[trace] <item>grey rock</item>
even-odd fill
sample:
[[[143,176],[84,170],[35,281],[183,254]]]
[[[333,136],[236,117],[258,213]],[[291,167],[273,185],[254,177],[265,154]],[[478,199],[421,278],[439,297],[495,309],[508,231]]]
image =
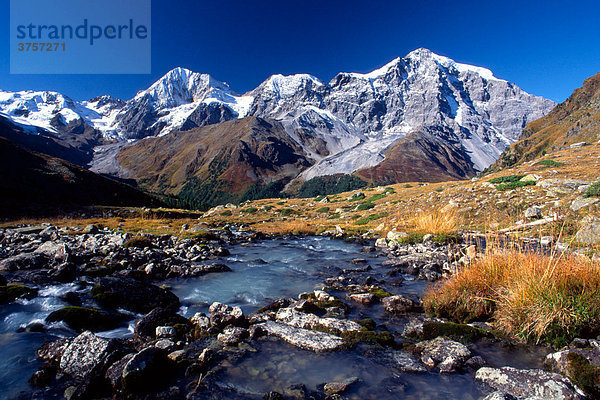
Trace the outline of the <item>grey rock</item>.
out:
[[[13,271],[26,269],[30,269],[41,268],[47,262],[47,258],[43,254],[37,253],[23,253],[15,256],[9,257],[4,259],[0,261],[0,271]]]
[[[321,318],[313,314],[302,313],[292,308],[281,308],[276,315],[276,321],[282,323],[299,328],[308,329],[325,328],[333,332],[340,333],[351,331],[357,331],[363,327],[357,323],[352,321],[333,318]]]
[[[537,206],[531,206],[525,210],[524,216],[528,219],[538,219],[542,217],[542,211],[541,207]]]
[[[94,368],[103,362],[112,350],[112,346],[110,341],[99,337],[88,331],[82,333],[71,341],[65,349],[60,360],[60,369],[66,373],[73,376],[82,378],[89,374]]]
[[[470,357],[471,359],[471,353],[467,347],[459,342],[454,341],[441,337],[439,337],[432,340],[421,342],[416,345],[416,351],[420,354],[422,363],[430,367],[437,367],[443,373],[449,373],[454,372],[463,366]]]
[[[340,394],[346,392],[351,385],[359,381],[358,377],[352,377],[340,382],[331,382],[324,385],[324,390],[327,394],[332,395]]]
[[[246,320],[242,311],[239,307],[233,307],[217,302],[213,302],[209,308],[209,317],[211,325],[212,326],[220,329],[229,325],[246,325]]]
[[[396,295],[383,298],[382,301],[383,307],[386,312],[394,314],[403,314],[416,311],[419,309],[419,305],[414,301],[406,296],[400,295]]]
[[[582,220],[582,224],[581,228],[577,232],[575,237],[577,241],[583,244],[590,245],[594,245],[600,243],[600,219],[592,216],[588,216]]]
[[[295,327],[281,323],[270,321],[258,325],[270,335],[276,336],[293,345],[300,348],[316,352],[325,352],[339,350],[345,346],[345,342],[340,337],[326,333]]]
[[[510,395],[520,398],[535,397],[550,400],[576,400],[585,398],[582,392],[567,378],[559,374],[544,371],[536,369],[528,370],[521,370],[510,367],[495,368],[483,367],[476,372],[475,379],[484,383],[494,389],[502,391]]]
[[[136,392],[147,391],[151,388],[159,387],[169,375],[169,365],[170,361],[166,356],[164,352],[154,347],[148,347],[137,353],[125,364],[122,373],[122,381],[124,390],[128,392]]]
[[[230,327],[224,329],[222,333],[218,334],[217,339],[225,345],[234,345],[239,343],[243,340],[249,336],[249,331],[245,329],[240,327]]]
[[[578,211],[584,208],[586,208],[598,202],[599,199],[590,197],[589,198],[581,197],[576,198],[571,204],[570,209],[573,211]]]
[[[414,373],[427,372],[426,366],[419,361],[410,354],[402,351],[394,351],[392,354],[393,359],[396,364],[396,368],[403,372],[412,372]]]
[[[491,393],[480,400],[517,400],[515,397],[501,391],[496,391]]]
[[[553,353],[547,355],[544,361],[544,366],[546,370],[568,376],[567,369],[569,363],[568,358],[569,354],[576,354],[582,356],[592,365],[596,367],[600,366],[600,351],[596,349],[584,349],[576,348],[574,349],[566,350]]]
[[[176,336],[176,332],[174,328],[171,326],[157,326],[155,329],[155,336],[158,338],[173,338]]]

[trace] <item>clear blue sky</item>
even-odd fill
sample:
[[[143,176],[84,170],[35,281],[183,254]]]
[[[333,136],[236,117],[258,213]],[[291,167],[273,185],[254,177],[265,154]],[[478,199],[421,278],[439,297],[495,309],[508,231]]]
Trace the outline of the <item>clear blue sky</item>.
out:
[[[8,90],[43,89],[60,91],[79,101],[102,94],[109,94],[125,99],[131,98],[137,91],[145,88],[173,67],[182,66],[198,72],[210,73],[217,79],[227,81],[234,90],[242,93],[255,87],[271,74],[310,73],[327,82],[338,72],[368,72],[419,47],[425,47],[460,62],[490,68],[496,76],[516,83],[528,92],[562,102],[586,78],[600,71],[600,1],[452,1],[308,0],[188,0],[182,1],[152,0],[152,75],[10,75],[8,39],[9,0],[1,0],[0,38],[2,57],[0,61],[0,89]]]

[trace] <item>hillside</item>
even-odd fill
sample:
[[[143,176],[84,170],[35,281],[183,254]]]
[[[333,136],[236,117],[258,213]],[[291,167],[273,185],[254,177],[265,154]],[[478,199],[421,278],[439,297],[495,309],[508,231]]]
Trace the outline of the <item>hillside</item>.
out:
[[[244,196],[257,196],[264,190],[272,191],[271,196],[275,196],[289,180],[295,177],[304,169],[310,166],[310,162],[298,144],[288,136],[280,123],[253,117],[239,119],[182,132],[176,132],[157,138],[147,138],[121,150],[117,158],[119,162],[128,172],[128,177],[135,179],[150,190],[179,196],[200,208],[224,202],[241,200]],[[260,197],[269,195],[264,193]]]
[[[566,148],[571,145],[584,142],[590,144],[598,142],[600,138],[600,72],[584,81],[583,86],[575,90],[571,96],[564,102],[558,105],[547,115],[528,124],[524,130],[519,141],[510,146],[501,156],[498,161],[491,166],[490,170],[496,171],[502,168],[533,159],[541,155]]]
[[[93,173],[63,160],[46,155],[31,152],[0,136],[0,192],[4,195],[0,196],[0,217],[5,218],[46,214],[62,213],[90,206],[159,206],[160,202],[153,198],[134,188]]]

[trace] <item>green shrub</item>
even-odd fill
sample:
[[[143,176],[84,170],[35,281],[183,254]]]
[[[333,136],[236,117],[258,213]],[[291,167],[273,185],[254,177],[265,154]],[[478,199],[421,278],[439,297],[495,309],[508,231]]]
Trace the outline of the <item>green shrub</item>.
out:
[[[535,165],[536,165],[544,167],[560,167],[565,165],[566,164],[562,162],[558,162],[550,159],[539,160]]]
[[[353,202],[358,201],[365,199],[366,196],[362,193],[358,193],[360,194],[355,194],[350,197],[349,201]]]
[[[254,207],[250,207],[242,211],[245,213],[249,214],[253,214],[257,212],[258,210],[258,208]]]
[[[298,213],[292,209],[288,208],[285,208],[280,210],[280,214],[283,216],[290,216]]]
[[[521,181],[519,180],[526,176],[524,175],[511,175],[507,176],[499,177],[489,180],[489,182],[493,184],[510,183]]]
[[[329,207],[322,207],[315,211],[318,213],[329,213],[330,209]]]
[[[232,211],[230,210],[225,210],[220,213],[221,216],[230,216],[232,215]]]
[[[380,219],[385,217],[388,216],[388,213],[382,213],[380,214],[372,214],[366,217],[362,218],[358,220],[353,224],[357,225],[365,225],[372,221]]]
[[[357,212],[358,211],[362,211],[371,209],[375,207],[375,205],[369,202],[365,202],[360,204],[356,207]]]
[[[503,191],[515,189],[528,186],[535,186],[537,182],[533,181],[526,181],[524,182],[518,181],[514,182],[510,182],[501,184],[497,186],[497,190],[499,191]]]
[[[376,194],[367,199],[366,202],[373,202],[381,199],[386,197],[386,193],[382,193],[380,194]]]
[[[600,182],[596,182],[589,187],[584,194],[584,197],[600,197]]]

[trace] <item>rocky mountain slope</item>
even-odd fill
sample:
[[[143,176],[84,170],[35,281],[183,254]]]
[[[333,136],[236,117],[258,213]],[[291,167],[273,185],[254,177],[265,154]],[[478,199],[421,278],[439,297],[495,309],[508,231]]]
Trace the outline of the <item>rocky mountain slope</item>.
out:
[[[111,206],[158,206],[161,202],[134,188],[93,173],[63,160],[45,155],[31,152],[0,136],[0,191],[3,195],[0,199],[0,217],[11,218],[75,210],[83,207],[100,205]]]
[[[259,191],[270,185],[279,185],[274,194],[283,189],[283,184],[295,177],[311,164],[301,147],[287,135],[280,122],[253,117],[240,119],[189,130],[176,132],[157,138],[147,138],[123,149],[116,158],[128,172],[127,177],[136,179],[146,187],[155,191],[173,194],[195,202],[200,206],[217,202],[237,201],[251,190]]]
[[[308,74],[271,76],[255,89],[240,96],[226,84],[208,75],[196,73],[183,68],[173,69],[147,89],[140,92],[131,100],[124,102],[105,96],[85,102],[76,102],[63,95],[52,92],[0,92],[0,113],[15,122],[32,129],[42,128],[51,132],[69,132],[68,141],[79,134],[76,130],[89,129],[108,141],[126,141],[151,136],[161,136],[177,130],[186,130],[250,116],[279,121],[287,133],[302,149],[314,165],[302,173],[302,178],[309,179],[316,176],[351,172],[376,166],[384,160],[386,152],[409,133],[420,132],[434,145],[441,141],[452,148],[452,153],[468,160],[468,165],[461,167],[458,176],[467,176],[482,170],[496,160],[503,150],[518,139],[522,129],[527,123],[546,114],[555,105],[552,101],[528,94],[512,83],[497,78],[487,69],[458,63],[424,49],[417,49],[403,58],[398,58],[369,74],[339,73],[328,84]],[[405,180],[413,178],[395,172],[394,179]],[[111,166],[111,171],[98,171],[114,173],[114,162],[103,163]],[[436,164],[435,157],[426,164]]]
[[[584,81],[583,86],[575,90],[571,96],[564,102],[558,105],[547,115],[528,124],[519,140],[503,153],[499,160],[490,169],[496,170],[522,162],[534,159],[543,154],[566,148],[572,145],[587,143],[589,144],[596,143],[600,140],[600,72]]]

